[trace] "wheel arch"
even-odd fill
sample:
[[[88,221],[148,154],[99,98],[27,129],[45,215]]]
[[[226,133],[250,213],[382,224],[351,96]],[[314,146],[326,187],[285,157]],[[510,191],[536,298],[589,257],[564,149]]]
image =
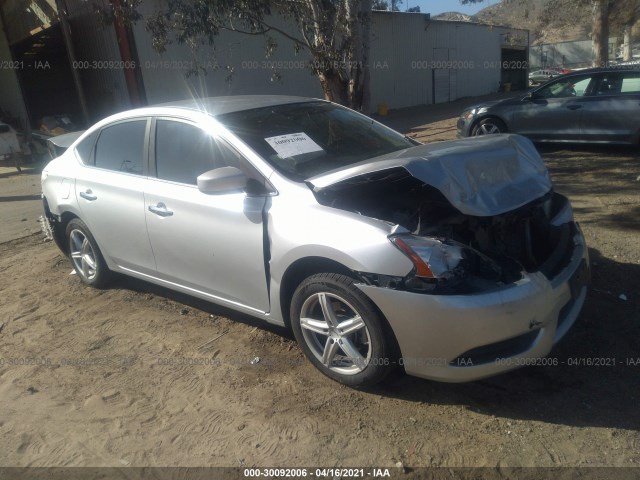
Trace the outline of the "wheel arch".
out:
[[[293,294],[300,283],[309,276],[320,273],[333,273],[342,274],[350,277],[357,281],[364,281],[359,273],[334,260],[323,257],[303,257],[293,262],[285,271],[280,286],[279,298],[282,317],[287,328],[291,331],[291,324],[290,311]],[[382,320],[384,333],[391,341],[393,350],[392,355],[398,359],[400,355],[400,348],[396,336],[392,328],[384,314],[373,300],[370,298],[371,303],[378,313]]]
[[[323,257],[315,257],[311,256],[298,259],[288,266],[283,275],[280,284],[279,300],[283,319],[287,328],[291,328],[290,309],[292,296],[298,286],[303,280],[312,275],[320,273],[336,273],[345,275],[356,279],[360,278],[358,274],[344,265],[334,260]]]
[[[45,215],[51,226],[54,240],[59,249],[66,255],[68,254],[68,246],[65,240],[65,234],[67,225],[73,218],[80,218],[74,213],[67,210],[63,211],[60,215],[56,215],[51,212],[47,198],[43,195],[43,206]]]

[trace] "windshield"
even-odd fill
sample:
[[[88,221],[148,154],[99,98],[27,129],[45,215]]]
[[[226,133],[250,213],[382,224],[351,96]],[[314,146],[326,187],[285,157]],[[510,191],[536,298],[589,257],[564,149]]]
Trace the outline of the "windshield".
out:
[[[414,146],[412,142],[393,130],[378,124],[369,118],[342,107],[326,102],[316,102],[288,104],[224,114],[215,118],[252,148],[282,174],[293,180],[300,181],[336,169],[348,166],[364,160]]]

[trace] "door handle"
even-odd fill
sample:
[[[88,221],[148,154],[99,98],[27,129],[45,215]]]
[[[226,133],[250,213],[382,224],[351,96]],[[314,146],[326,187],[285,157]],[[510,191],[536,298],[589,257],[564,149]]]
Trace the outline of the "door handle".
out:
[[[97,199],[97,196],[93,194],[92,190],[90,189],[85,190],[87,191],[83,191],[79,193],[80,196],[86,200],[91,201],[93,201]]]
[[[573,104],[566,107],[571,110],[576,110],[582,108],[582,105],[577,104]]]
[[[157,204],[148,206],[148,210],[151,212],[162,217],[165,217],[172,216],[174,212],[170,210],[168,210],[165,204],[161,202]]]

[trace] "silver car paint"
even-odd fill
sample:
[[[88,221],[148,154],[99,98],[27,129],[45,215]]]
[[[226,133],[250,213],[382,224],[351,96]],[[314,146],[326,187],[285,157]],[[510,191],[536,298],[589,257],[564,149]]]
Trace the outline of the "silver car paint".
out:
[[[269,312],[269,307],[264,266],[262,210],[268,197],[248,197],[243,192],[220,195],[204,195],[195,186],[175,184],[161,181],[149,181],[144,194],[144,211],[149,238],[156,261],[157,275],[164,280],[198,290],[214,296],[252,307],[261,312]],[[162,204],[171,216],[161,216],[150,211],[150,207]]]
[[[82,165],[75,153],[75,146],[93,131],[111,123],[132,117],[127,112],[109,117],[87,131],[58,159],[48,164],[43,173],[43,191],[53,214],[61,215],[65,210],[83,219],[92,231],[110,269],[124,273],[256,315],[262,316],[272,323],[284,325],[284,317],[280,307],[280,283],[288,265],[307,257],[321,257],[338,262],[353,270],[374,272],[390,275],[406,275],[413,267],[412,263],[388,241],[388,235],[396,230],[394,226],[382,221],[319,205],[308,187],[288,180],[274,173],[271,167],[210,116],[197,111],[172,107],[137,109],[136,117],[158,116],[190,120],[209,132],[228,141],[276,187],[276,194],[269,199],[268,215],[271,250],[271,277],[268,290],[262,254],[262,234],[258,235],[259,242],[247,240],[249,231],[263,228],[255,203],[265,202],[262,198],[250,199],[243,194],[222,195],[217,198],[203,194],[194,187]],[[214,220],[207,224],[205,231],[196,233],[202,247],[195,247],[199,257],[185,265],[186,253],[194,248],[185,239],[180,229],[162,229],[162,223],[178,223],[185,206],[187,191],[193,208],[195,197],[227,213],[238,221],[244,217],[247,221],[234,225],[239,231],[222,228]],[[77,196],[59,202],[55,183],[64,178],[76,182]],[[214,258],[221,274],[206,286],[202,280],[208,267],[213,271],[213,265],[206,263],[195,268],[193,279],[186,281],[197,262]],[[149,212],[148,207],[164,201],[166,208],[180,210],[171,217],[160,218]],[[122,242],[122,238],[135,238],[134,230],[144,231],[145,220],[149,227],[149,237],[134,243]],[[192,211],[181,227],[194,224],[205,215],[203,209]],[[114,192],[107,192],[101,187],[110,183],[116,185],[114,189],[128,198],[129,203],[113,199]],[[98,198],[91,202],[81,197],[88,189]],[[217,242],[211,238],[214,231],[228,233]],[[246,257],[230,254],[248,249],[253,253]],[[105,198],[109,199],[109,204],[99,208],[99,200]],[[140,265],[130,261],[134,255],[139,255]],[[244,273],[234,276],[229,273],[239,271]],[[280,190],[286,191],[286,197],[279,194]]]
[[[135,269],[147,274],[152,274],[157,268],[148,238],[140,237],[139,232],[146,229],[144,205],[144,192],[148,181],[145,177],[95,168],[81,166],[75,180],[76,199],[80,215],[99,242],[100,247],[107,250],[112,263],[126,269]],[[127,241],[133,238],[137,241]]]
[[[360,215],[320,205],[307,185],[290,181],[276,172],[254,152],[207,114],[174,106],[149,108],[119,114],[104,120],[86,132],[76,143],[95,130],[115,121],[136,116],[164,116],[189,120],[228,141],[271,182],[275,189],[271,196],[255,198],[236,193],[215,198],[206,196],[196,189],[144,177],[106,171],[81,164],[75,153],[75,144],[45,168],[42,175],[43,194],[52,213],[58,216],[68,212],[82,218],[92,231],[110,269],[140,278],[248,313],[276,324],[285,324],[286,313],[282,311],[280,290],[285,271],[297,261],[311,257],[320,257],[335,261],[352,270],[402,277],[412,271],[413,263],[387,240],[390,234],[403,231],[403,227]],[[430,338],[440,338],[436,353],[443,353],[449,347],[447,359],[459,351],[462,345],[480,345],[485,338],[502,338],[521,328],[512,326],[516,315],[511,307],[538,313],[550,330],[562,304],[567,302],[568,281],[573,263],[564,276],[552,285],[534,274],[513,287],[513,291],[492,292],[480,296],[444,297],[410,293],[363,285],[358,285],[384,312],[397,336],[404,355],[416,357],[434,354],[425,349],[436,344]],[[441,369],[407,369],[411,374],[448,381],[468,380],[488,374],[486,369],[470,370],[466,374],[453,373],[449,367]],[[258,243],[250,237],[261,230],[266,218],[269,261],[267,275],[263,256],[262,234]],[[209,206],[234,223],[233,229],[224,228],[224,220],[203,221]],[[147,208],[161,202],[174,211],[174,216],[156,218]],[[97,197],[95,201],[83,199],[79,194],[90,189]],[[434,334],[429,325],[449,330],[448,335]],[[179,229],[163,229],[172,219],[181,224]],[[127,200],[113,198],[118,192],[126,192]],[[476,338],[468,332],[485,332],[486,336]],[[543,348],[530,354],[546,354],[548,344]],[[196,253],[197,259],[187,259],[185,252]],[[140,234],[146,230],[145,221],[150,225],[148,237]],[[489,373],[510,369],[500,365]],[[205,279],[208,269],[214,278],[209,282]],[[265,216],[257,215],[264,202]],[[184,234],[186,229],[194,235],[188,238]],[[110,205],[99,205],[104,198]]]

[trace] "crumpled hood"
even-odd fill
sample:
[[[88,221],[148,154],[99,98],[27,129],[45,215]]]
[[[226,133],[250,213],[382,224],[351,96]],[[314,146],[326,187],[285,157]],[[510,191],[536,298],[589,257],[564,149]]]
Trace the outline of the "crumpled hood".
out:
[[[401,167],[414,177],[440,191],[455,208],[467,215],[482,216],[499,215],[516,209],[542,196],[551,190],[552,186],[548,172],[533,143],[526,138],[518,135],[495,135],[422,145],[379,157],[308,179],[307,183],[317,192],[361,176],[394,168]]]

